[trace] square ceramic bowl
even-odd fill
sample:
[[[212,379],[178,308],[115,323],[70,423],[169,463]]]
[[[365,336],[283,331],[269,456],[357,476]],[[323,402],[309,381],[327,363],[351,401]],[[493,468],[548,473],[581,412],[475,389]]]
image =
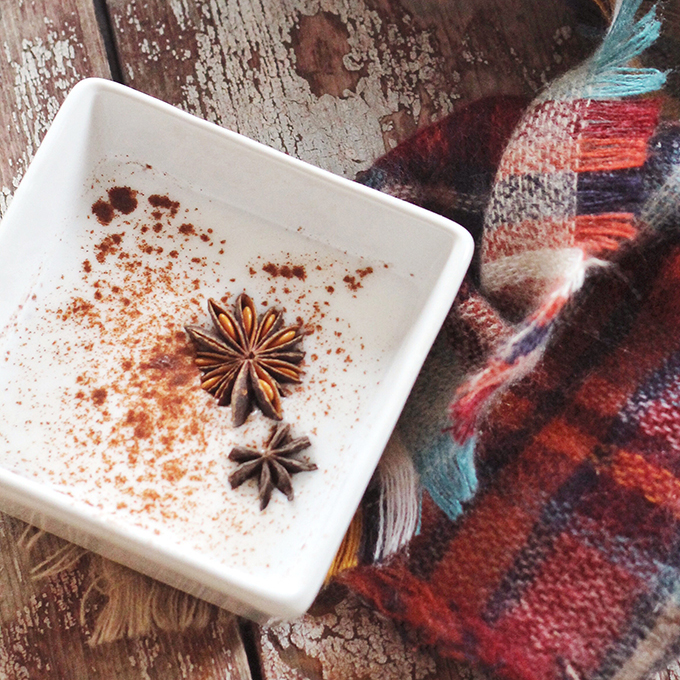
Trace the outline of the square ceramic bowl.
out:
[[[0,229],[0,507],[9,513],[202,598],[257,620],[293,618],[312,603],[379,459],[418,372],[464,276],[474,248],[468,232],[452,222],[306,164],[122,86],[98,79],[78,83],[65,102],[17,191]],[[293,501],[276,489],[267,508],[260,512],[255,479],[233,490],[227,480],[237,465],[227,457],[233,446],[261,447],[273,425],[256,409],[241,428],[232,426],[230,406],[220,406],[201,386],[185,324],[211,325],[206,300],[213,298],[229,309],[245,290],[261,313],[274,305],[283,311],[286,322],[305,326],[302,382],[286,387],[282,414],[294,437],[308,435],[312,445],[300,455],[319,469],[293,475]]]

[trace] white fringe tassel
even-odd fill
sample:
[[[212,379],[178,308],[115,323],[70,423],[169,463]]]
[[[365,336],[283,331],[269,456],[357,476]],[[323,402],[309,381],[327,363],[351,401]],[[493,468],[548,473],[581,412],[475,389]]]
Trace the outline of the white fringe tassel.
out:
[[[184,632],[191,629],[198,630],[205,628],[210,621],[213,606],[188,594],[177,590],[100,556],[92,556],[90,567],[90,584],[81,601],[81,625],[85,624],[88,610],[98,599],[98,595],[106,598],[106,604],[97,612],[95,624],[89,643],[93,646],[126,638],[134,638],[147,635],[154,630],[169,632]]]
[[[37,580],[53,578],[66,571],[74,568],[86,556],[88,561],[84,568],[88,585],[80,602],[80,623],[87,628],[88,613],[94,611],[94,626],[88,642],[92,646],[148,635],[155,630],[167,632],[181,632],[204,629],[209,623],[216,607],[192,596],[88,551],[76,545],[62,541],[45,532],[28,527],[18,541],[25,551],[29,563],[44,551],[42,539],[48,539],[51,544],[57,543],[56,547],[49,547],[46,557],[30,568],[31,577]]]
[[[374,555],[375,561],[381,561],[395,553],[409,542],[416,530],[419,518],[419,487],[417,474],[411,456],[402,444],[399,435],[395,432],[390,439],[381,459],[378,469],[380,488],[380,512],[378,534]]]

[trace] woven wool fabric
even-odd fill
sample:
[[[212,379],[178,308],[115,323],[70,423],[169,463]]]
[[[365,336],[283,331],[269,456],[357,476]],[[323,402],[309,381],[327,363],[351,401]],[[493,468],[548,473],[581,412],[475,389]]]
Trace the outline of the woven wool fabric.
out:
[[[680,645],[680,457],[678,451],[680,424],[680,232],[672,231],[626,248],[614,267],[596,272],[566,310],[564,320],[537,368],[503,394],[486,418],[478,439],[480,492],[459,521],[454,523],[432,504],[424,505],[423,529],[407,551],[380,568],[360,569],[345,576],[345,581],[391,615],[414,626],[428,643],[455,657],[480,662],[508,678],[638,678],[664,664]]]
[[[582,65],[554,83],[531,105],[504,152],[486,215],[482,259],[482,285],[486,294],[509,319],[523,322],[523,327],[507,342],[478,374],[471,376],[459,390],[451,412],[454,435],[460,445],[469,449],[478,417],[497,390],[530,370],[546,343],[565,303],[580,287],[590,267],[599,264],[598,255],[616,249],[621,241],[635,236],[634,210],[644,202],[640,173],[646,158],[647,143],[658,121],[658,104],[653,100],[639,102],[629,98],[658,89],[664,82],[664,74],[652,68],[633,68],[628,64],[655,41],[661,30],[653,8],[639,20],[635,17],[642,0],[618,0],[609,30],[600,48]]]
[[[407,548],[378,567],[362,567],[345,574],[342,579],[388,614],[411,625],[426,642],[457,658],[477,662],[510,679],[634,680],[660,668],[680,651],[680,240],[679,125],[660,121],[662,73],[627,65],[659,35],[654,12],[635,19],[640,2],[617,2],[614,22],[601,48],[580,68],[555,83],[529,107],[507,143],[485,205],[478,278],[469,279],[424,370],[400,425],[401,436],[411,450],[425,490],[420,533]],[[368,174],[403,197],[427,195],[419,183],[410,195],[403,171],[410,149],[406,147]],[[443,373],[459,386],[450,413],[449,433],[435,432],[430,426]]]
[[[528,104],[523,98],[514,96],[488,97],[468,105],[420,132],[377,161],[371,168],[356,177],[360,182],[463,223],[480,244],[484,211],[488,202],[495,173],[508,140]]]
[[[365,184],[440,213],[463,224],[474,236],[478,247],[466,282],[460,291],[456,305],[456,314],[450,317],[420,374],[397,430],[416,467],[423,485],[453,515],[460,511],[461,501],[469,498],[475,486],[475,476],[468,457],[460,456],[451,437],[442,431],[448,424],[446,407],[453,394],[452,389],[466,369],[477,365],[500,338],[507,336],[512,330],[487,301],[475,292],[479,277],[479,257],[485,208],[489,202],[495,173],[505,148],[528,103],[521,97],[489,97],[460,108],[443,120],[420,132],[377,161],[374,166],[357,178]],[[367,512],[366,530],[369,535],[375,533],[370,518],[380,514],[380,525],[392,524],[372,506]],[[370,535],[365,543],[370,554],[385,555],[384,545],[375,546]],[[403,507],[401,514],[409,516],[401,498],[394,505]],[[451,494],[451,479],[456,479],[457,493]],[[403,535],[407,528],[403,527],[396,531]],[[387,457],[382,457],[381,473]],[[384,501],[381,508],[391,503]]]
[[[647,197],[643,180],[649,142],[658,124],[660,100],[651,98],[634,101],[608,101],[584,100],[540,102],[529,110],[512,139],[501,162],[485,223],[482,256],[482,285],[486,296],[508,319],[520,321],[526,318],[525,327],[485,368],[462,387],[452,413],[456,437],[461,443],[471,435],[479,410],[495,390],[530,367],[537,349],[541,349],[563,305],[582,283],[588,269],[637,233],[636,216]]]

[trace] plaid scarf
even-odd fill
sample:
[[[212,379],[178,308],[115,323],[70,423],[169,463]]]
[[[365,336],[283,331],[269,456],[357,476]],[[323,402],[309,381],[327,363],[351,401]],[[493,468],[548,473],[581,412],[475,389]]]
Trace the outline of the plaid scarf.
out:
[[[384,562],[343,573],[342,580],[395,619],[406,623],[444,654],[483,665],[510,679],[635,680],[663,667],[680,652],[680,236],[680,125],[660,121],[661,98],[648,95],[664,83],[661,72],[627,65],[658,37],[659,25],[653,11],[636,20],[640,0],[622,0],[601,48],[580,68],[553,84],[519,117],[517,100],[487,100],[457,114],[378,161],[361,179],[371,185],[435,209],[476,230],[481,254],[424,368],[398,427],[395,444],[408,452],[423,494],[417,534],[405,550],[372,552]],[[456,142],[458,120],[479,128],[478,145]],[[364,518],[384,515],[389,501],[373,496],[364,508]],[[463,170],[470,159],[472,171],[466,180]]]

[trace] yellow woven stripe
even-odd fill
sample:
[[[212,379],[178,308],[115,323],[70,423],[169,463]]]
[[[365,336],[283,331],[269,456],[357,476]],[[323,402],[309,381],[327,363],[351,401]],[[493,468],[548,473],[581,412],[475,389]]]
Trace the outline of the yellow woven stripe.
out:
[[[357,566],[359,562],[358,556],[361,544],[363,529],[363,511],[360,507],[355,514],[345,535],[326,577],[326,584],[336,575],[343,571]]]
[[[611,19],[612,15],[613,7],[615,0],[594,0],[595,4],[598,6],[602,13],[607,19]]]

